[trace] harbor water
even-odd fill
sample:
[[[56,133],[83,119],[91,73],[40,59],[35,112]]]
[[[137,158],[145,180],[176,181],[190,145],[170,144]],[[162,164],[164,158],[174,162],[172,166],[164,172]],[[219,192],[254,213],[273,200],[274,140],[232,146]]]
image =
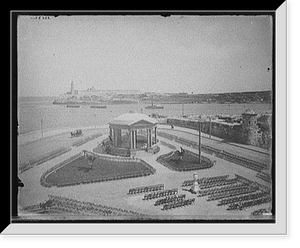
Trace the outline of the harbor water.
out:
[[[37,131],[42,129],[47,130],[76,127],[97,126],[106,124],[112,119],[117,116],[131,111],[140,113],[142,112],[149,115],[153,113],[168,116],[197,115],[224,115],[222,114],[237,115],[241,114],[247,109],[251,109],[259,114],[272,113],[271,104],[262,104],[258,103],[244,104],[176,104],[160,104],[165,107],[162,109],[146,109],[144,108],[150,104],[145,103],[127,104],[115,104],[107,105],[107,108],[92,108],[89,106],[80,106],[80,108],[69,108],[65,105],[54,105],[52,101],[56,98],[42,97],[26,97],[18,99],[18,111],[19,133],[24,134]]]

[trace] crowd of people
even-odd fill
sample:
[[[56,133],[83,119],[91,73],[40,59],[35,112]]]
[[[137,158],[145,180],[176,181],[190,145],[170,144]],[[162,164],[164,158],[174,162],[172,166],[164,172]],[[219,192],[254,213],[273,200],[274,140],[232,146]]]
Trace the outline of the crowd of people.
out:
[[[152,193],[144,195],[143,201],[144,200],[150,200],[154,199],[168,196],[177,194],[178,193],[178,189],[176,188],[174,189],[165,190],[161,191]]]
[[[153,191],[157,191],[164,190],[164,184],[156,184],[158,185],[154,185],[148,186],[138,187],[130,189],[129,190],[128,194],[138,194],[145,193]]]
[[[182,194],[180,195],[176,195],[170,196],[160,199],[156,200],[156,203],[155,201],[154,206],[157,206],[169,203],[178,201],[182,201],[184,198],[185,200],[186,194]]]
[[[195,198],[191,198],[191,199],[182,200],[173,202],[163,205],[162,211],[163,210],[169,210],[181,207],[184,207],[195,203]]]

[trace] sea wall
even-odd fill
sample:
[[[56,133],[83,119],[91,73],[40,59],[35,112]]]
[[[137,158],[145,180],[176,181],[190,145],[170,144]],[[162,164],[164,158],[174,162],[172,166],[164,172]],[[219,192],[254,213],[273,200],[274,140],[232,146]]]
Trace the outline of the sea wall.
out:
[[[213,136],[221,138],[228,141],[238,143],[251,145],[268,149],[271,147],[272,139],[270,132],[263,131],[258,127],[245,127],[241,124],[233,124],[224,122],[220,122],[212,121],[213,122],[205,121],[201,121],[201,132],[206,134],[210,134]],[[198,121],[194,120],[184,119],[168,118],[167,123],[171,125],[187,128],[197,130],[199,130],[199,125]]]
[[[215,136],[229,141],[243,143],[247,143],[247,139],[244,136],[242,130],[242,126],[240,125],[227,125],[223,123],[219,122],[211,122],[203,121],[205,122],[201,122],[201,132]],[[168,118],[167,123],[172,125],[191,129],[198,130],[199,130],[199,124],[198,122],[193,120],[183,119]]]

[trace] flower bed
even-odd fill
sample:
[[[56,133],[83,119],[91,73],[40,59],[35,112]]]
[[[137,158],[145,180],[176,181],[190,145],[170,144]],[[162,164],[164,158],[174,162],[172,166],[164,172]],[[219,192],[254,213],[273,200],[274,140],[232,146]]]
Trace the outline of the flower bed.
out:
[[[199,160],[198,155],[189,151],[186,151],[185,155],[184,155],[182,160],[180,160],[178,155],[176,153],[172,152],[162,155],[157,158],[157,161],[165,166],[171,170],[178,171],[187,171],[205,169],[210,168],[213,166],[213,162],[207,158],[202,156],[201,157],[201,163],[199,163]]]
[[[48,187],[54,186],[61,187],[71,186],[75,185],[93,183],[108,181],[113,180],[119,180],[129,178],[137,177],[148,176],[155,173],[155,169],[145,162],[141,160],[127,158],[119,158],[115,157],[109,158],[98,155],[93,163],[93,166],[91,167],[88,162],[83,156],[79,156],[72,159],[64,162],[52,168],[43,174],[40,181],[43,186]]]
[[[213,154],[219,158],[223,159],[228,161],[242,166],[255,171],[260,172],[264,169],[268,169],[269,166],[260,162],[252,160],[221,150],[205,145],[201,145],[201,150],[206,153],[211,154]],[[198,149],[199,145],[198,143],[184,138],[179,137],[179,139],[177,136],[162,132],[158,132],[158,135],[167,139],[176,141],[177,142],[183,145],[188,146],[195,149]]]

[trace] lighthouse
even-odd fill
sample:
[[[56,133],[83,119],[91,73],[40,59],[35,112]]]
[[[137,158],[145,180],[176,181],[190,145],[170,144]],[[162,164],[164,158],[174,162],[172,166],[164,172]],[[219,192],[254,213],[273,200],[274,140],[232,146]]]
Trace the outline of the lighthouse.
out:
[[[72,80],[71,85],[71,89],[70,94],[73,95],[74,93],[74,84]]]

